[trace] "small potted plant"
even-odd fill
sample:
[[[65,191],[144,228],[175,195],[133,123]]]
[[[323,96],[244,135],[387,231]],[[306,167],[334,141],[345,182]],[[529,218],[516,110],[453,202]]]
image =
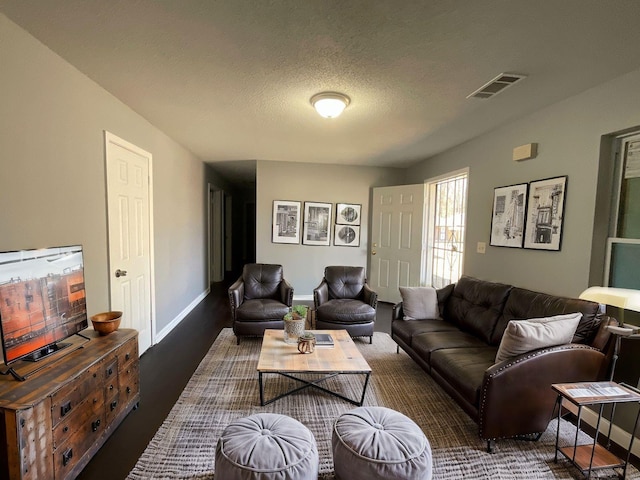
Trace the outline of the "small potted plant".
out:
[[[304,331],[308,309],[308,306],[304,305],[294,305],[284,317],[284,341],[287,343],[294,344],[298,343],[298,339]]]
[[[313,353],[315,348],[316,342],[315,334],[306,330],[298,339],[298,351],[301,353]]]

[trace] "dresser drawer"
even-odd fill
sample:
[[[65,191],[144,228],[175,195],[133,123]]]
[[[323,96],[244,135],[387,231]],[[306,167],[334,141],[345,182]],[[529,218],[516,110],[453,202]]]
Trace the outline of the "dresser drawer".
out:
[[[73,409],[71,413],[65,416],[53,430],[53,445],[56,449],[75,435],[78,430],[83,428],[87,423],[95,422],[100,416],[104,409],[104,397],[101,389],[95,389],[86,400]]]
[[[139,359],[138,350],[138,343],[137,338],[133,338],[128,341],[121,346],[116,350],[116,355],[118,359],[120,367],[121,369],[128,362]]]
[[[62,479],[67,477],[77,463],[81,460],[83,456],[89,449],[103,434],[107,426],[103,407],[99,412],[89,417],[82,423],[78,425],[78,429],[73,432],[66,441],[62,443],[55,449],[53,454],[55,479]]]
[[[51,406],[52,416],[52,423],[54,427],[66,416],[71,414],[75,408],[79,405],[96,390],[100,390],[99,386],[103,381],[103,377],[100,372],[102,368],[102,362],[99,362],[92,366],[80,375],[77,381],[71,382],[57,391],[52,396],[52,402]]]

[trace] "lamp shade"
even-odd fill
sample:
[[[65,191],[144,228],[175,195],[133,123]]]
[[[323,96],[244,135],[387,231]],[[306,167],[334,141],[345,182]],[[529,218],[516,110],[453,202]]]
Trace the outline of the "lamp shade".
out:
[[[613,287],[590,287],[580,294],[579,298],[628,310],[640,312],[640,290],[629,289]]]
[[[325,118],[334,118],[339,116],[350,103],[349,97],[343,94],[335,92],[324,92],[313,96],[310,101],[313,106],[320,115]]]

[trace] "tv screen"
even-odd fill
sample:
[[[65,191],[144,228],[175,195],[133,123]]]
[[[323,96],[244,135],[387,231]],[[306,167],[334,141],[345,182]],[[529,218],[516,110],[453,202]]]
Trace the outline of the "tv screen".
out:
[[[20,359],[36,360],[59,349],[56,343],[88,327],[84,277],[83,254],[81,246],[69,246],[32,250],[26,250],[10,252],[0,252],[0,329],[4,361],[7,365]]]

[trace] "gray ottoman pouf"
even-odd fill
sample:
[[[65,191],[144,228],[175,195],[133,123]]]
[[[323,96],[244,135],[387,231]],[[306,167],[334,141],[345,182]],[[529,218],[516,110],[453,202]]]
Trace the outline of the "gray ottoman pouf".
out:
[[[332,438],[333,460],[336,477],[341,480],[361,480],[384,479],[413,480],[429,480],[432,476],[432,463],[431,450],[428,440],[422,431],[411,419],[400,413],[384,407],[359,407],[340,416],[335,423]]]
[[[317,480],[319,460],[317,448],[314,436],[305,426],[296,420],[284,415],[265,413],[254,415],[237,420],[227,426],[218,442],[215,457],[215,478],[221,480],[250,480],[254,479],[267,480]]]

